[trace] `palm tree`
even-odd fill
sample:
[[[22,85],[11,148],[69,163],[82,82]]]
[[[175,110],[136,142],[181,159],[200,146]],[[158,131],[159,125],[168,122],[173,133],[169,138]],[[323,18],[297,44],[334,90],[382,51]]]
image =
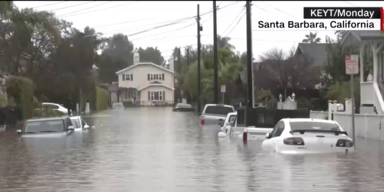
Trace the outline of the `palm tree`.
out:
[[[315,43],[319,43],[321,40],[321,38],[317,37],[317,33],[314,33],[310,32],[309,34],[305,35],[306,39],[303,39],[302,42],[304,43],[308,43],[312,44]]]
[[[228,42],[232,39],[229,37],[222,37],[218,35],[217,38],[217,42],[218,48],[227,48],[231,50],[236,48],[231,44]]]

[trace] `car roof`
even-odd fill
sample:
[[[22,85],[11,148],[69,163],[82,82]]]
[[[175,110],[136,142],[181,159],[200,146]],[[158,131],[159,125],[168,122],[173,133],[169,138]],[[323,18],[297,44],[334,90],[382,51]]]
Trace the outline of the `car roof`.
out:
[[[81,118],[81,116],[71,116],[70,119],[76,119]]]
[[[61,104],[47,102],[43,102],[42,104],[50,104],[55,105],[59,105]]]
[[[283,118],[285,119],[281,119],[288,122],[317,122],[328,123],[332,123],[332,124],[336,123],[335,121],[331,120],[318,119],[308,118]]]
[[[228,116],[237,115],[237,112],[231,112],[227,114]]]
[[[205,105],[206,107],[213,106],[219,106],[232,108],[234,107],[231,105],[217,104],[207,104]]]
[[[69,116],[61,116],[59,117],[52,117],[36,118],[27,120],[26,122],[31,122],[42,121],[57,120],[62,120],[68,117]]]

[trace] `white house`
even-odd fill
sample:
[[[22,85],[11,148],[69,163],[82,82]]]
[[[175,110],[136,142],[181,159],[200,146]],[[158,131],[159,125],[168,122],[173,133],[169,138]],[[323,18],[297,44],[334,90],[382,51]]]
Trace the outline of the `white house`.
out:
[[[383,52],[384,44],[384,34],[380,31],[348,31],[344,36],[341,42],[344,45],[359,45],[360,47],[359,58],[360,67],[359,71],[360,81],[360,97],[361,101],[360,112],[375,111],[369,108],[376,108],[377,113],[380,115],[384,115],[384,102],[383,98],[384,92],[384,56]],[[370,50],[373,57],[373,69],[369,69],[373,72],[367,77],[362,73],[367,66],[364,66],[364,59],[366,59],[364,53],[366,49]]]
[[[148,106],[155,105],[169,105],[173,104],[174,100],[174,85],[175,83],[173,62],[170,63],[169,69],[151,62],[139,62],[139,54],[135,52],[134,57],[134,64],[131,66],[116,72],[118,76],[118,82],[119,102],[131,102],[137,104]]]

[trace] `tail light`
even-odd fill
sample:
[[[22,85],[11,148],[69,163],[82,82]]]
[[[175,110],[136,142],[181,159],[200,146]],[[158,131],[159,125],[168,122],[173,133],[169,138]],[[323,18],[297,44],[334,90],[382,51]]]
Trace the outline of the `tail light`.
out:
[[[205,122],[204,119],[201,119],[200,122],[201,125],[204,125]]]
[[[284,144],[289,145],[304,145],[304,140],[302,138],[298,137],[292,137],[290,138],[286,138],[283,140]]]
[[[344,139],[339,139],[336,144],[337,147],[353,147],[354,144],[352,140]]]

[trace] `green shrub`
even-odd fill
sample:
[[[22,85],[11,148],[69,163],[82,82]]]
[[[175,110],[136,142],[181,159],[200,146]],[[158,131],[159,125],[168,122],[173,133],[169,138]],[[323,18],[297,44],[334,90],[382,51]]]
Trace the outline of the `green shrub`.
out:
[[[4,94],[0,94],[0,106],[3,107],[7,106],[8,102],[7,100],[7,96]]]
[[[30,118],[33,116],[33,111],[34,109],[33,104],[34,98],[33,100],[34,94],[33,96],[34,88],[33,83],[30,79],[22,77],[16,76],[12,76],[7,79],[6,84],[6,90],[8,98],[14,98],[14,101],[17,107],[19,107],[22,109],[23,119]]]
[[[108,105],[108,92],[102,88],[98,87],[96,87],[96,110],[98,111],[107,109]]]

